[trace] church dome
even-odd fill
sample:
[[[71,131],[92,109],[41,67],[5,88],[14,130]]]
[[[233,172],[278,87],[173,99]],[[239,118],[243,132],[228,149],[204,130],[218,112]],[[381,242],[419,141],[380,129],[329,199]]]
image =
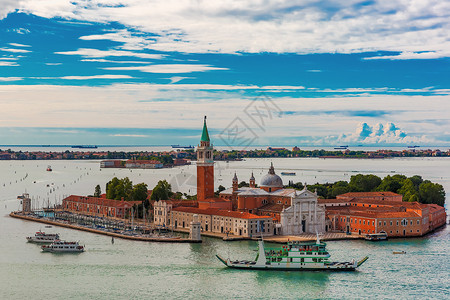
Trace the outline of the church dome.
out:
[[[283,183],[281,178],[277,175],[275,174],[273,165],[272,163],[268,173],[261,179],[260,186],[263,187],[283,187]]]

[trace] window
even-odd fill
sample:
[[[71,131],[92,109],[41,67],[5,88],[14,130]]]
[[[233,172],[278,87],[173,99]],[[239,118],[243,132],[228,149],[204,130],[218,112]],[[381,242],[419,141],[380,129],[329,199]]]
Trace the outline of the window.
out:
[[[391,220],[390,223],[391,227],[393,224],[393,222]]]

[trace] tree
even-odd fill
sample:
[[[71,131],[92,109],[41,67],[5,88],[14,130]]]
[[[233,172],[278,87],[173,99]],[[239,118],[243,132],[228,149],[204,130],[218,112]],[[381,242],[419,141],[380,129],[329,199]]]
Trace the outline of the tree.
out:
[[[390,191],[396,193],[397,193],[400,188],[402,187],[403,183],[403,181],[408,178],[407,177],[403,175],[399,175],[397,174],[393,176],[388,175],[384,178],[381,183],[376,190],[379,191]]]
[[[100,197],[101,195],[101,189],[100,185],[97,185],[95,188],[94,197]]]
[[[418,189],[417,191],[413,182],[409,177],[408,179],[404,180],[402,186],[398,191],[399,194],[403,195],[403,201],[410,202],[418,201],[419,197],[418,193]]]
[[[345,193],[349,192],[349,186],[348,182],[344,181],[337,181],[339,182],[335,182],[329,191],[328,195],[328,198],[336,198],[337,195],[345,194]]]
[[[116,199],[116,189],[117,187],[120,183],[118,178],[116,177],[113,178],[113,179],[106,184],[106,198],[109,199]]]
[[[444,189],[442,185],[433,183],[428,180],[425,180],[421,185],[420,183],[419,190],[420,201],[421,203],[430,204],[437,204],[441,206],[444,206],[445,202],[445,193]]]
[[[148,193],[147,184],[143,183],[139,183],[139,184],[134,185],[132,189],[132,199],[135,201],[144,201],[147,199],[148,195]]]
[[[353,192],[369,192],[374,190],[379,186],[382,181],[380,177],[377,176],[372,174],[366,175],[361,174],[357,174],[352,176],[351,177],[349,185],[349,190]]]
[[[241,181],[238,185],[239,188],[244,187],[249,187],[249,184],[244,181]]]
[[[173,194],[171,189],[171,185],[165,180],[160,180],[153,190],[152,192],[151,199],[152,200],[157,200],[155,201],[164,200],[168,200],[171,195]]]
[[[216,196],[219,196],[220,192],[224,191],[226,188],[224,186],[220,185],[219,186],[216,192],[215,193]]]
[[[423,181],[422,177],[418,175],[415,175],[409,178],[413,183],[415,187],[416,191],[418,191],[420,185]]]

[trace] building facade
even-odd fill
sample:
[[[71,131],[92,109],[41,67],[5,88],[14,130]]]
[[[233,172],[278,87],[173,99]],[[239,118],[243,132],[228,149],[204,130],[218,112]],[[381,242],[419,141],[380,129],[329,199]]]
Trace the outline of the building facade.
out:
[[[72,195],[62,200],[62,207],[63,210],[71,212],[104,217],[125,218],[131,215],[132,209],[134,205],[138,205],[142,203],[141,201],[135,201],[113,200],[104,198],[92,197],[88,197]]]
[[[390,192],[369,192],[369,193],[347,193],[347,196],[341,197],[337,196],[337,205],[332,205],[332,199],[327,199],[326,204],[326,214],[331,230],[354,233],[362,235],[366,234],[377,233],[384,231],[390,236],[394,237],[411,236],[421,236],[444,225],[446,221],[446,215],[445,208],[434,204],[423,204],[416,202],[403,202],[401,195]],[[343,205],[342,199],[348,201]],[[348,194],[352,195],[347,198]]]
[[[281,223],[281,233],[284,235],[296,235],[304,233],[308,233],[325,232],[325,210],[317,204],[318,197],[317,194],[309,191],[306,189],[295,193],[295,195],[292,199],[292,205],[282,210],[280,215]]]

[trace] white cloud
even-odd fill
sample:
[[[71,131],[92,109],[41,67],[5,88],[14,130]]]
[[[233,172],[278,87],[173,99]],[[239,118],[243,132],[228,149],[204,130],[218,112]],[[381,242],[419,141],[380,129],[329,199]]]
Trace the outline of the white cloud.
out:
[[[16,47],[32,47],[30,45],[26,45],[17,43],[9,43],[9,45]]]
[[[214,52],[222,53],[253,52],[336,53],[367,52],[381,50],[415,53],[412,57],[416,58],[437,57],[446,57],[450,55],[450,41],[447,37],[450,29],[450,2],[439,0],[383,1],[368,1],[362,4],[360,0],[337,1],[333,0],[316,1],[308,0],[250,0],[246,1],[228,0],[213,0],[203,1],[177,0],[155,1],[145,0],[76,2],[69,0],[25,0],[15,3],[11,0],[7,0],[7,8],[0,10],[0,16],[13,7],[44,17],[61,17],[67,20],[77,20],[87,22],[118,22],[134,30],[121,30],[100,35],[81,37],[85,40],[108,39],[124,43],[124,49],[149,49],[195,53]],[[145,38],[139,33],[151,33],[152,35]],[[430,54],[420,54],[425,51]]]
[[[354,132],[349,134],[342,134],[338,136],[330,136],[317,140],[323,143],[330,144],[344,143],[355,144],[377,145],[390,144],[388,145],[397,144],[405,145],[412,144],[427,144],[429,145],[436,142],[436,139],[428,137],[427,135],[419,135],[411,136],[391,122],[386,123],[385,125],[378,123],[373,126],[370,125],[365,122],[360,122]]]
[[[137,57],[145,59],[161,59],[164,55],[157,54],[139,53],[130,51],[112,50],[101,50],[95,49],[81,48],[76,51],[55,52],[56,54],[69,55],[79,55],[83,57],[89,57],[93,58],[114,56],[115,57]]]
[[[377,95],[354,97],[341,96],[333,98],[296,98],[285,96],[270,99],[283,111],[304,111],[304,114],[285,114],[267,119],[263,131],[254,124],[244,112],[253,99],[257,86],[231,86],[192,84],[116,84],[105,86],[40,85],[9,85],[0,85],[0,106],[2,110],[1,127],[24,127],[23,120],[27,120],[26,126],[39,127],[160,128],[201,128],[202,117],[207,114],[211,130],[218,132],[227,127],[233,119],[239,116],[261,137],[260,143],[264,143],[265,139],[280,138],[300,141],[299,136],[312,136],[309,144],[349,144],[353,141],[358,144],[379,143],[401,141],[407,144],[413,143],[423,145],[425,140],[438,141],[441,136],[450,135],[450,121],[447,110],[442,107],[448,107],[448,96],[433,95],[429,96]],[[367,115],[349,114],[345,113],[353,110],[372,111],[375,106],[389,112],[372,118],[367,123]],[[253,91],[249,94],[229,92],[238,89]],[[368,125],[362,126],[356,131],[354,126],[359,123]],[[337,111],[330,114],[326,111]],[[385,125],[392,122],[396,125]]]
[[[380,60],[384,59],[393,60],[400,60],[421,59],[435,59],[443,57],[447,57],[450,56],[450,52],[448,51],[444,51],[437,52],[431,51],[433,52],[403,52],[398,55],[384,56],[378,56],[362,58],[365,60]]]
[[[144,61],[117,61],[113,60],[99,59],[83,59],[80,61],[87,62],[98,62],[111,63],[128,64],[148,64],[148,62]]]
[[[0,57],[0,60],[18,60],[18,58],[16,57]]]
[[[24,79],[21,77],[0,77],[0,81],[19,81]],[[0,64],[1,66],[1,61]]]
[[[149,137],[148,135],[144,135],[132,134],[114,134],[109,136],[120,137],[129,137],[144,138]]]
[[[186,77],[178,76],[174,76],[170,78],[162,78],[164,79],[168,79],[170,80],[170,84],[176,83],[182,80],[187,79],[191,79],[195,77]]]
[[[62,63],[45,63],[46,65],[53,66],[62,65]]]
[[[0,48],[0,51],[10,52],[17,53],[28,53],[32,51],[23,49],[10,48]]]
[[[142,72],[151,73],[183,73],[202,72],[214,70],[228,70],[228,68],[224,68],[214,67],[209,65],[195,64],[157,64],[153,65],[142,66],[120,67],[107,67],[102,69],[109,70],[137,70]]]
[[[75,80],[82,80],[101,79],[127,79],[134,78],[134,77],[127,75],[94,75],[92,76],[67,76],[59,77],[60,79]]]
[[[15,62],[7,61],[0,61],[0,66],[19,66],[19,64],[18,64],[14,61]]]

